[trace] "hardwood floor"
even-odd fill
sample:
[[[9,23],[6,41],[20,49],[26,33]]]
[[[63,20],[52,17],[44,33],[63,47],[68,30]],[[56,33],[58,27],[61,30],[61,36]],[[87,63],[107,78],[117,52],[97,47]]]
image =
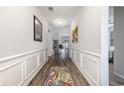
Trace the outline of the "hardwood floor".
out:
[[[35,77],[29,84],[29,86],[44,86],[44,84],[46,80],[46,79],[48,76],[50,70],[52,66],[66,66],[69,70],[71,74],[74,84],[78,86],[89,86],[88,82],[86,81],[84,77],[72,61],[69,59],[68,54],[68,53],[63,50],[62,51],[60,55],[57,55],[53,57],[49,58],[48,62],[47,62]]]

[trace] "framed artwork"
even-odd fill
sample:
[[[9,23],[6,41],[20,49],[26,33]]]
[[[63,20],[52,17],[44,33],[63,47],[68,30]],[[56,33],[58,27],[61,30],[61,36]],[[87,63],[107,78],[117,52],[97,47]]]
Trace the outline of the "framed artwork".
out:
[[[35,41],[39,41],[42,42],[42,36],[43,38],[42,34],[42,31],[43,27],[42,29],[42,24],[38,18],[34,15],[34,39]]]
[[[78,26],[77,26],[73,29],[72,34],[72,42],[74,43],[78,43]]]

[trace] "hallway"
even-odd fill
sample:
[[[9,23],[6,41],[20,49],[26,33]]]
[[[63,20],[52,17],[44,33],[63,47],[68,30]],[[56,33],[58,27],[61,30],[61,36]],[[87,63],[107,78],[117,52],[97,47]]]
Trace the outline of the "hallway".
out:
[[[46,85],[45,83],[49,75],[50,71],[50,70],[53,66],[55,67],[59,67],[57,66],[62,67],[67,67],[67,68],[69,71],[70,72],[74,87],[75,86],[89,86],[88,82],[86,81],[84,77],[75,65],[70,59],[68,56],[68,53],[65,51],[58,55],[55,55],[55,57],[48,58],[50,59],[48,61],[43,67],[34,78],[29,84],[29,86],[45,86],[43,85],[47,86]],[[54,86],[58,85],[56,86],[61,86],[64,84],[60,85],[62,84],[57,84]],[[66,84],[65,86],[67,86]]]
[[[1,44],[0,51],[0,85],[7,86],[39,86],[85,86],[92,85],[90,86],[108,85],[108,66],[107,68],[108,63],[104,63],[109,59],[104,59],[108,53],[108,51],[104,51],[105,46],[107,49],[107,44],[106,40],[101,42],[101,40],[107,33],[108,26],[106,24],[101,22],[108,22],[108,19],[101,16],[101,13],[105,13],[107,18],[108,8],[106,7],[92,6],[31,6],[30,7],[26,6],[19,7],[13,6],[14,7],[0,7],[1,14],[0,17],[2,27],[0,29],[0,40]],[[63,49],[69,49],[67,51]]]
[[[0,77],[0,89],[1,93],[9,93],[12,91],[15,93],[29,93],[59,93],[84,93],[82,92],[91,93],[123,93],[124,89],[124,5],[123,0],[119,0],[115,2],[117,0],[29,0],[11,0],[1,0],[0,13]]]

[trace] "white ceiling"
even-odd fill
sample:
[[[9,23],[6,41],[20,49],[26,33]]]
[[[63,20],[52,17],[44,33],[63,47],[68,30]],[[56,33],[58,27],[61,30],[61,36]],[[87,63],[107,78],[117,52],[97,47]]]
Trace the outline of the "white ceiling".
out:
[[[48,6],[39,6],[40,10],[41,11],[43,15],[46,19],[48,23],[51,27],[52,28],[56,28],[56,29],[60,27],[60,25],[55,25],[55,20],[58,19],[63,19],[65,21],[64,24],[61,25],[61,27],[68,26],[69,26],[69,25],[76,14],[78,10],[80,7],[78,6],[52,6],[54,10],[53,12],[49,12]]]

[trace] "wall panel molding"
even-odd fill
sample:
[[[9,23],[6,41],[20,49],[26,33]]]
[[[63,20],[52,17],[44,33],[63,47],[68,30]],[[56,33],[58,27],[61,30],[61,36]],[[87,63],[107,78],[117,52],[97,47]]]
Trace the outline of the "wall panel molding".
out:
[[[13,86],[18,85],[18,86],[22,85],[28,85],[28,84],[34,77],[39,71],[47,61],[48,59],[47,55],[44,53],[46,53],[47,49],[48,48],[40,50],[39,50],[27,52],[25,53],[12,56],[0,59],[0,85],[15,85]],[[9,75],[9,77],[6,77],[7,76]],[[46,57],[44,56],[46,55]],[[4,78],[5,76],[6,78]],[[40,62],[41,61],[43,62]],[[13,78],[14,77],[16,78]]]
[[[25,80],[27,80],[34,72],[36,70],[37,67],[37,64],[38,64],[37,55],[36,54],[26,58],[26,62],[25,62]],[[32,66],[33,66],[33,67]],[[31,67],[32,67],[32,68]]]
[[[24,81],[23,74],[24,76],[23,71],[23,61],[21,60],[18,62],[17,62],[10,64],[12,63],[8,64],[9,65],[0,69],[0,82],[4,85],[16,85],[14,84],[18,85],[22,85]]]
[[[77,49],[73,49],[72,47],[70,56],[75,65],[76,65],[81,72],[89,83],[91,85],[99,85],[100,80],[99,77],[99,66],[100,58],[100,54],[99,54],[92,52],[84,50]]]

